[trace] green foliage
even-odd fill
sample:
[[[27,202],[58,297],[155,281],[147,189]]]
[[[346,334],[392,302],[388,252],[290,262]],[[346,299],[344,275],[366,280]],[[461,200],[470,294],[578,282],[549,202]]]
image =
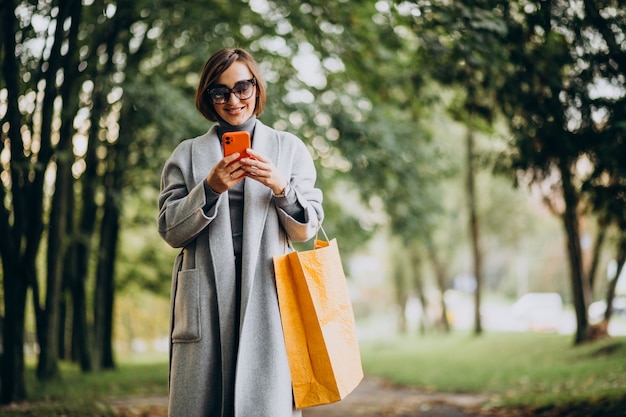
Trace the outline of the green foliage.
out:
[[[583,155],[593,163],[592,179],[606,174],[619,175],[615,170],[607,170],[608,166],[614,166],[615,156],[623,154],[623,130],[618,126],[624,117],[624,96],[619,79],[624,70],[616,70],[607,64],[607,60],[622,61],[626,52],[613,47],[613,37],[623,35],[626,28],[619,20],[623,12],[611,17],[611,11],[620,7],[614,2],[599,5],[589,2],[584,10],[573,14],[566,3],[557,2],[551,5],[535,2],[525,15],[512,14],[505,16],[511,29],[505,43],[509,51],[506,82],[498,89],[498,100],[506,116],[510,118],[517,151],[515,167],[533,172],[539,180],[549,175],[556,164],[562,160],[577,175],[572,165]],[[605,43],[610,47],[600,50],[594,47],[592,38]],[[600,10],[605,11],[603,19],[596,15]],[[584,173],[580,175],[580,182],[586,181]],[[601,84],[607,86],[602,92]]]
[[[157,208],[156,209],[158,191],[154,184],[150,185],[142,184],[142,188],[124,194],[124,204],[125,210],[122,220],[122,224],[117,262],[116,290],[124,291],[129,287],[137,287],[161,295],[169,295],[171,280],[171,267],[178,250],[170,247],[160,238],[156,228]]]
[[[115,343],[116,355],[123,358],[134,352],[136,356],[149,357],[168,350],[169,345],[168,333],[170,320],[170,309],[169,292],[170,282],[169,278],[164,282],[168,289],[167,293],[160,288],[148,288],[142,278],[135,276],[136,281],[128,283],[116,296],[116,304],[114,326]]]
[[[490,1],[450,2],[444,1],[418,2],[398,2],[395,11],[399,24],[419,33],[421,63],[430,64],[427,73],[443,85],[461,87],[464,91],[451,109],[451,115],[472,129],[490,130],[497,115],[503,114],[512,133],[509,152],[503,152],[507,158],[497,164],[499,171],[505,166],[512,178],[540,184],[546,201],[552,211],[562,217],[566,234],[572,286],[579,325],[575,341],[579,342],[587,337],[586,306],[583,294],[588,291],[579,240],[579,213],[592,209],[604,226],[615,225],[623,236],[624,190],[624,173],[613,155],[624,155],[623,129],[625,92],[623,85],[626,52],[618,41],[626,32],[623,7],[616,1],[579,3],[567,1],[494,2]]]
[[[609,339],[576,347],[572,347],[568,336],[548,334],[507,333],[493,333],[484,335],[480,338],[461,333],[452,335],[423,338],[395,338],[391,340],[366,342],[361,346],[365,373],[386,378],[394,382],[441,392],[489,393],[491,406],[505,405],[544,406],[593,401],[600,399],[619,399],[624,396],[626,383],[626,364],[623,360],[626,350],[626,338]]]

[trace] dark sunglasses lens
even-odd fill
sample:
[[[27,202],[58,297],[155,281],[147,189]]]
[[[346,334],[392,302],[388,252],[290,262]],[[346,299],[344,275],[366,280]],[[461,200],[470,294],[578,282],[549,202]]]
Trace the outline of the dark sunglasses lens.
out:
[[[237,96],[238,98],[242,99],[246,99],[250,97],[252,95],[253,91],[253,84],[249,81],[240,81],[234,86],[233,91]]]
[[[217,104],[226,102],[228,98],[229,93],[229,89],[225,88],[214,88],[209,90],[209,95],[213,102]]]

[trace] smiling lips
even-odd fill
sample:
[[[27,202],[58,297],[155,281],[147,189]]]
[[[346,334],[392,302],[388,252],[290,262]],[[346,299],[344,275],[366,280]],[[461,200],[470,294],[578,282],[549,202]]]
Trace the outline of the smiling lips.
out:
[[[238,105],[233,107],[227,108],[223,108],[223,116],[226,122],[234,126],[239,125],[244,123],[247,115],[246,112],[246,106]]]
[[[226,109],[224,110],[230,114],[237,114],[241,112],[245,109],[245,106],[237,106],[239,107],[235,107]]]

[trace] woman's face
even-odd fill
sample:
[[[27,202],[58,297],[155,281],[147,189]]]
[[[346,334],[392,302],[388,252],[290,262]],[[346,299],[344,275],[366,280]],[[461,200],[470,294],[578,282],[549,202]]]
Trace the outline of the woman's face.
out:
[[[255,91],[250,98],[243,100],[239,99],[236,95],[231,92],[227,102],[223,104],[213,104],[215,110],[219,117],[229,124],[235,126],[240,125],[247,121],[254,113],[257,95],[256,86],[254,86]],[[236,61],[221,74],[214,84],[225,86],[231,90],[238,82],[252,79],[253,76],[248,67],[243,63]]]

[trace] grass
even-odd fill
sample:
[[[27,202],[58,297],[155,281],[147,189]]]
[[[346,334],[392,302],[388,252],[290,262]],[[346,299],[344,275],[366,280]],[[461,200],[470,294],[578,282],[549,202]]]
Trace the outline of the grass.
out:
[[[26,416],[41,417],[58,416],[71,417],[100,416],[104,417],[116,415],[106,402],[110,398],[163,396],[167,395],[168,366],[166,357],[161,356],[154,358],[136,358],[120,361],[117,369],[83,374],[76,364],[61,363],[61,376],[56,380],[43,384],[36,380],[34,366],[30,366],[27,371],[26,380],[29,401],[25,404],[18,404],[14,409],[10,408],[0,409],[0,416]]]
[[[364,367],[366,374],[383,377],[399,384],[411,385],[434,391],[490,394],[492,405],[536,407],[584,403],[621,401],[626,395],[626,337],[613,338],[579,346],[573,346],[572,336],[549,334],[511,333],[490,333],[478,337],[468,334],[457,333],[449,335],[397,338],[390,340],[364,343],[361,349]]]
[[[489,394],[491,407],[556,407],[575,404],[614,404],[626,399],[626,337],[617,337],[575,347],[572,343],[572,336],[523,333],[486,333],[478,338],[463,332],[447,335],[430,335],[423,337],[396,337],[383,340],[362,342],[361,350],[366,375],[382,377],[396,383],[414,386],[432,391]],[[45,385],[36,381],[32,364],[27,373],[28,403],[14,408],[0,408],[0,416],[72,417],[99,416],[116,416],[108,405],[110,398],[165,396],[167,389],[167,357],[160,356],[155,358],[130,358],[120,362],[117,370],[84,374],[73,364],[61,364],[61,378]]]

